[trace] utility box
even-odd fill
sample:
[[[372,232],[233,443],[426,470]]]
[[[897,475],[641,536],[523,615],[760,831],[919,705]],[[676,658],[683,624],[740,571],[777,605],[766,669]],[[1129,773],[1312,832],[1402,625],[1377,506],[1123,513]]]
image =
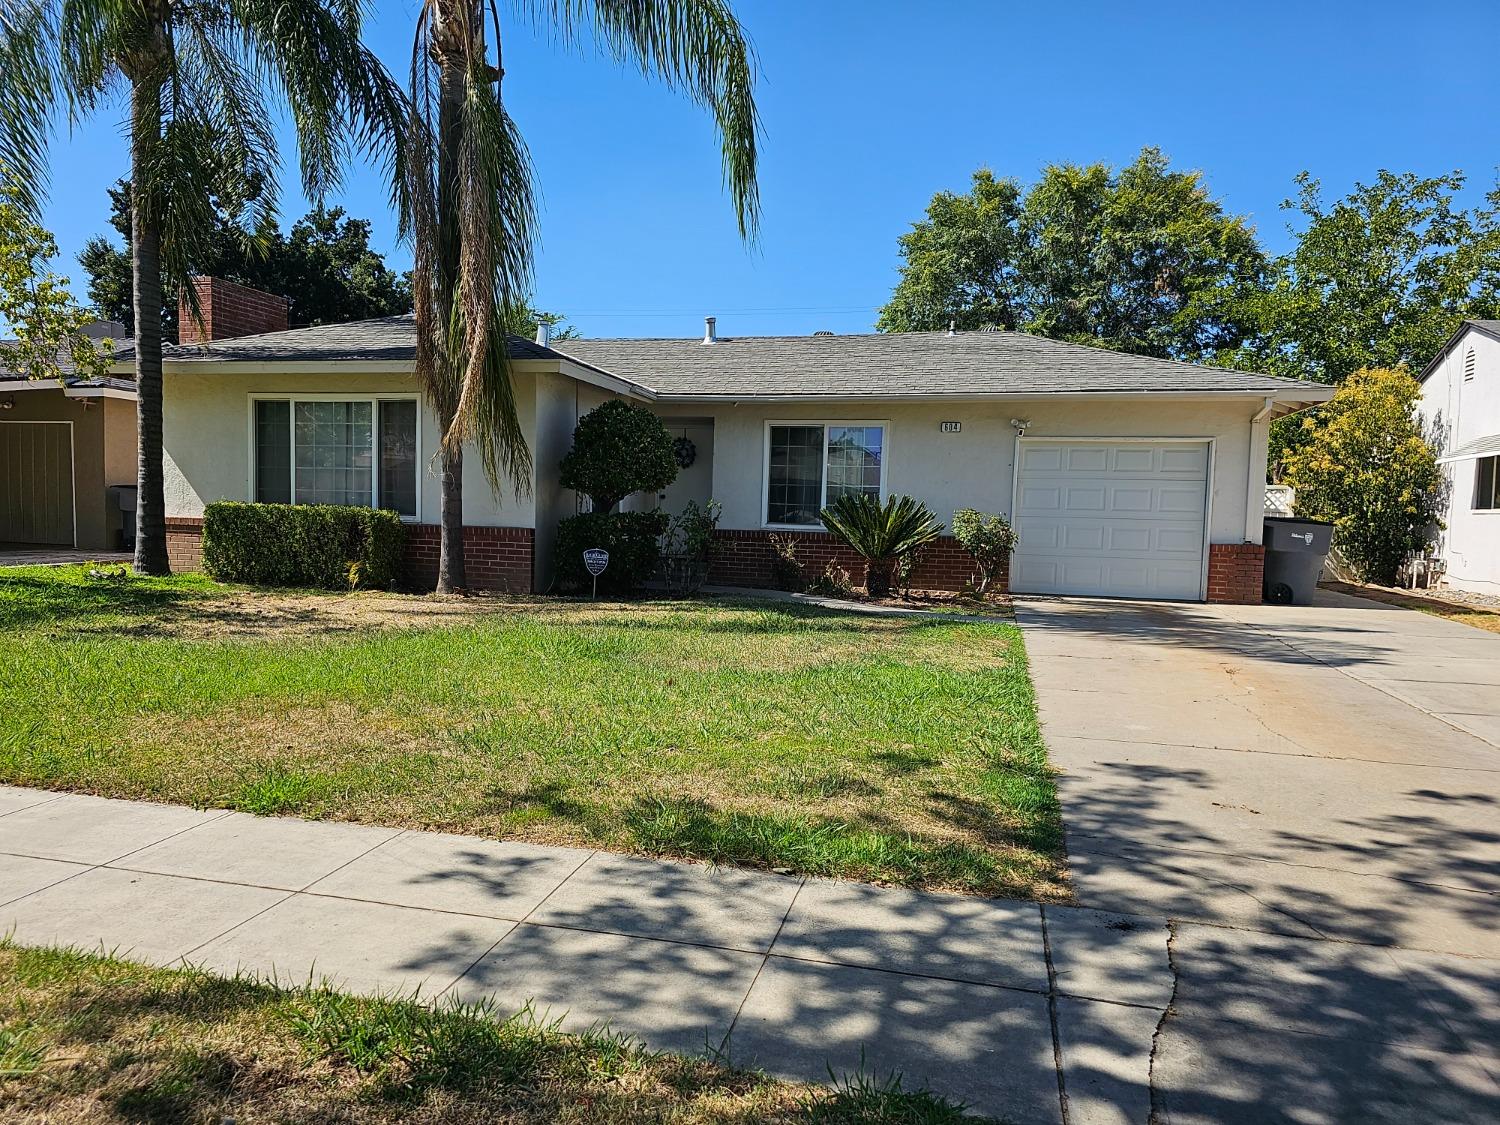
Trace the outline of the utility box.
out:
[[[1312,603],[1321,571],[1331,546],[1333,524],[1323,521],[1289,517],[1270,517],[1265,519],[1263,536],[1264,554],[1263,597],[1267,603],[1305,605]]]

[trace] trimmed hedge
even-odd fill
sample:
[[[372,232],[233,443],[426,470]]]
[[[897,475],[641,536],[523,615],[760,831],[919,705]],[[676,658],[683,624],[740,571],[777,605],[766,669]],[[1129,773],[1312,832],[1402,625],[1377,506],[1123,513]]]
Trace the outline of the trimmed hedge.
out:
[[[594,511],[560,520],[556,548],[557,581],[564,589],[582,592],[592,591],[593,579],[584,565],[583,551],[596,547],[606,549],[610,557],[607,569],[597,579],[600,593],[629,593],[653,576],[660,559],[659,539],[667,531],[668,517],[662,512],[599,513]]]
[[[397,513],[354,506],[269,504],[221,501],[206,506],[201,550],[206,571],[219,580],[259,585],[320,588],[336,590],[394,585],[401,571],[405,529]]]

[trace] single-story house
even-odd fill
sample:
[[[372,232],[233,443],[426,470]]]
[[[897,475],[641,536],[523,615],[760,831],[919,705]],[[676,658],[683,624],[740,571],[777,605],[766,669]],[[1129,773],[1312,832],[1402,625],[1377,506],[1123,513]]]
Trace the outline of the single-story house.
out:
[[[29,380],[7,370],[4,360],[5,344],[0,340],[0,544],[73,547],[109,551],[120,546],[122,525],[119,485],[128,490],[137,480],[137,435],[135,382],[128,372],[101,378],[85,378],[75,375],[65,357],[60,361],[61,379]],[[122,324],[98,322],[84,329],[89,337],[129,348]]]
[[[1435,553],[1443,561],[1446,585],[1471,592],[1500,595],[1500,320],[1466,320],[1419,375],[1422,393],[1417,407],[1425,432],[1438,452],[1447,487],[1445,526],[1440,532]]]
[[[703,339],[510,340],[521,418],[536,466],[530,492],[493,494],[473,457],[464,462],[469,577],[472,584],[529,591],[551,587],[556,524],[579,509],[578,498],[559,484],[557,470],[579,416],[611,396],[643,403],[681,439],[682,475],[664,494],[632,501],[677,511],[690,500],[724,505],[711,579],[739,585],[769,582],[772,534],[794,535],[804,564],[817,573],[831,557],[853,562],[821,528],[817,513],[830,498],[848,490],[916,496],[946,524],[962,506],[1007,514],[1020,532],[1008,584],[1014,591],[1219,601],[1259,601],[1267,432],[1272,419],[1327,399],[1331,389],[1316,384],[1137,356],[1010,332],[720,337],[711,318]],[[216,340],[170,349],[165,362],[165,466],[170,546],[174,566],[194,565],[204,506],[218,499],[375,504],[396,510],[411,523],[409,565],[414,582],[435,575],[438,499],[436,419],[413,383],[414,330],[409,316]],[[946,536],[921,562],[914,585],[955,589],[971,576],[969,558]]]

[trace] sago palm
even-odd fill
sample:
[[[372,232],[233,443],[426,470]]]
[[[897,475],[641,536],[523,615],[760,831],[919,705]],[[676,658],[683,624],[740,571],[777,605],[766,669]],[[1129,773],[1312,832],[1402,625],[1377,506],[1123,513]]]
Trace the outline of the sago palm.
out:
[[[821,518],[826,528],[866,560],[866,592],[877,597],[889,594],[894,569],[902,558],[938,539],[943,529],[926,506],[909,496],[890,496],[883,505],[876,497],[861,493],[846,493],[822,511]]]
[[[407,182],[401,160],[408,111],[402,90],[360,40],[364,0],[0,0],[0,160],[20,186],[22,201],[34,214],[44,197],[47,146],[56,125],[123,102],[130,152],[132,273],[139,445],[136,569],[141,573],[167,574],[162,461],[161,286],[180,286],[196,302],[188,276],[214,226],[216,206],[228,212],[252,242],[275,222],[279,158],[272,101],[286,105],[295,126],[304,191],[316,200],[337,184],[347,150],[359,146],[394,164],[394,184]]]
[[[523,141],[502,100],[501,23],[495,0],[422,0],[412,58],[413,150],[426,156],[412,161],[405,225],[414,245],[413,291],[417,330],[416,375],[437,413],[442,436],[439,591],[453,591],[466,585],[462,536],[463,442],[475,443],[491,487],[501,492],[507,480],[519,499],[530,488],[531,458],[518,415],[504,326],[525,297],[530,283],[535,222],[532,173]],[[633,62],[712,111],[721,136],[724,170],[742,236],[753,237],[758,215],[756,177],[757,121],[753,95],[753,59],[741,26],[723,0],[533,0],[520,6],[523,17],[550,28],[567,44],[590,35],[617,61]]]

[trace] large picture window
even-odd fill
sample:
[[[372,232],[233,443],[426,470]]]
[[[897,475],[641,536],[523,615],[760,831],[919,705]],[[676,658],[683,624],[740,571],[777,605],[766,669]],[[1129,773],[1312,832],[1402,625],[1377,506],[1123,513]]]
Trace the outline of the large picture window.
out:
[[[1472,506],[1474,510],[1491,510],[1500,509],[1500,470],[1500,457],[1494,456],[1476,458],[1475,467],[1475,492]]]
[[[878,423],[772,423],[767,428],[767,457],[765,523],[771,526],[819,527],[821,510],[844,494],[861,493],[882,499],[884,482],[885,426]]]
[[[390,509],[409,519],[417,519],[418,411],[415,399],[265,399],[253,400],[254,465],[254,498],[257,502],[350,505]]]

